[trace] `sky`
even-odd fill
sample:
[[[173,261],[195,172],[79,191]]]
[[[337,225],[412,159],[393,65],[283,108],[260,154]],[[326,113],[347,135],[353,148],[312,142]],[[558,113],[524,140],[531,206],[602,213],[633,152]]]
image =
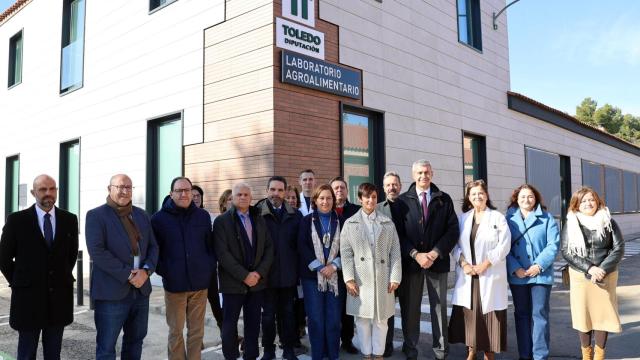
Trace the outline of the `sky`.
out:
[[[510,57],[511,90],[570,114],[575,114],[575,108],[586,96],[598,101],[598,107],[608,103],[621,109],[623,113],[630,113],[640,117],[640,19],[640,0],[521,0],[507,9]],[[0,0],[0,11],[4,11],[15,0]]]
[[[586,96],[598,101],[598,107],[608,103],[621,109],[623,114],[630,113],[640,117],[640,0],[522,0],[507,9],[508,17],[511,83],[512,90],[552,107],[573,115],[576,107]]]

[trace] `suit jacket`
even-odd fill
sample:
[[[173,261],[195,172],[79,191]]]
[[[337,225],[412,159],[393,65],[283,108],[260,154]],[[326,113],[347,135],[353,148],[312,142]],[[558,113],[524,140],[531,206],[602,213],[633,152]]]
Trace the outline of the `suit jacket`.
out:
[[[347,220],[354,215],[360,210],[361,206],[356,204],[351,203],[347,200],[346,200],[344,205],[343,206],[343,210],[342,215],[339,216],[340,226],[342,229],[346,220]]]
[[[10,324],[12,328],[20,331],[38,329],[50,326],[65,326],[73,322],[73,284],[75,280],[72,274],[78,251],[78,221],[75,215],[55,207],[55,233],[53,245],[49,250],[39,225],[35,205],[29,208],[9,215],[3,229],[0,244],[0,270],[11,286]]]
[[[93,270],[91,279],[90,292],[92,300],[120,300],[127,296],[133,286],[127,281],[134,264],[130,240],[126,231],[114,209],[105,204],[87,212],[86,219],[85,234],[88,251],[93,261]],[[150,272],[155,272],[159,251],[150,222],[149,217],[145,211],[134,206],[132,214],[135,223],[141,235],[139,242],[140,268],[148,268]],[[147,281],[139,290],[145,296],[149,296],[151,289],[150,281]]]
[[[217,217],[214,222],[214,245],[218,261],[218,273],[221,293],[232,294],[243,294],[263,290],[267,286],[269,272],[273,261],[273,251],[272,242],[264,220],[257,208],[251,206],[249,212],[252,220],[254,240],[253,249],[255,253],[252,264],[248,267],[245,265],[246,251],[243,237],[241,232],[244,232],[235,206],[231,206],[225,213]],[[262,276],[257,284],[250,288],[243,282],[247,275],[254,270]]]
[[[414,248],[420,252],[428,252],[435,248],[441,255],[428,270],[437,273],[444,273],[449,272],[450,266],[449,254],[458,241],[459,233],[458,220],[452,200],[448,194],[439,190],[435,184],[431,183],[431,200],[428,205],[428,216],[426,224],[423,223],[422,208],[417,195],[415,183],[412,183],[408,191],[400,195],[397,201],[397,219],[403,262],[403,273],[422,271],[421,268],[415,260],[410,257],[410,253]]]

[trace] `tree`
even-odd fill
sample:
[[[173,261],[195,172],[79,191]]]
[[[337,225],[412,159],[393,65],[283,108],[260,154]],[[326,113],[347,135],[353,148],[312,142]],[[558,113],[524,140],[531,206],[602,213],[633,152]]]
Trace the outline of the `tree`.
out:
[[[596,110],[597,106],[597,102],[588,97],[582,101],[580,105],[576,107],[576,118],[588,124],[592,125],[596,125],[595,121],[593,120],[593,116]]]
[[[623,116],[621,111],[619,108],[611,106],[610,104],[606,104],[599,108],[594,112],[593,116],[593,120],[598,126],[602,126],[606,131],[612,134],[617,134],[619,131],[623,121]]]

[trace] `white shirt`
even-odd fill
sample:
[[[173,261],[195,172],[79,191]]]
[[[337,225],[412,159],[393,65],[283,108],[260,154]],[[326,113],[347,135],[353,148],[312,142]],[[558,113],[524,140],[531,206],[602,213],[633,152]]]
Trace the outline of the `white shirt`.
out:
[[[430,186],[427,190],[423,191],[420,191],[416,186],[416,191],[419,201],[420,205],[422,205],[422,194],[426,191],[427,205],[430,203],[431,199],[431,191]]]
[[[43,210],[36,204],[35,208],[36,210],[38,221],[39,226],[41,231],[44,237],[44,220],[45,222],[44,216],[48,213]],[[49,212],[50,216],[51,214],[50,220],[51,220],[53,235],[55,239],[56,228],[55,213],[55,205]]]
[[[374,248],[374,245],[376,237],[376,232],[381,230],[376,228],[379,226],[375,222],[377,213],[374,209],[374,211],[367,215],[363,210],[362,213],[362,217],[365,224],[365,234],[366,234],[371,247]]]

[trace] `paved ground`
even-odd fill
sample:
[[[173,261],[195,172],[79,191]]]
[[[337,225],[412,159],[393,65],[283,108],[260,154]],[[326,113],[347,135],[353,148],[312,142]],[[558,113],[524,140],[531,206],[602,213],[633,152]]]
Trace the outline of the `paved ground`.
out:
[[[621,263],[618,293],[621,319],[623,324],[623,332],[619,334],[611,334],[607,348],[607,359],[640,359],[640,274],[640,256],[636,256],[640,251],[640,240],[627,243],[626,259]],[[571,327],[568,292],[558,283],[552,292],[551,307],[552,338],[551,359],[578,359],[579,345],[576,333]],[[83,360],[95,358],[95,330],[93,322],[93,313],[88,306],[76,306],[75,322],[65,329],[62,358]],[[164,318],[164,301],[161,287],[154,287],[149,320],[149,332],[144,344],[143,359],[166,359],[166,335],[168,330]],[[0,275],[0,360],[14,359],[18,334],[9,327],[8,322],[10,291],[4,279]],[[209,311],[207,318],[203,359],[223,359],[219,345],[219,333]],[[423,306],[420,343],[421,358],[432,358],[428,350],[431,345],[431,326],[428,313],[428,305],[425,299]],[[499,359],[517,359],[515,335],[513,321],[513,310],[511,306],[508,313],[509,323],[508,351],[495,357]],[[400,351],[402,336],[398,318],[396,322],[395,338],[396,350],[392,359],[404,359]],[[451,345],[450,359],[465,359],[464,345]],[[358,359],[361,357],[342,353],[340,359]],[[305,355],[300,355],[301,360],[311,359]],[[90,302],[85,296],[85,305]]]

